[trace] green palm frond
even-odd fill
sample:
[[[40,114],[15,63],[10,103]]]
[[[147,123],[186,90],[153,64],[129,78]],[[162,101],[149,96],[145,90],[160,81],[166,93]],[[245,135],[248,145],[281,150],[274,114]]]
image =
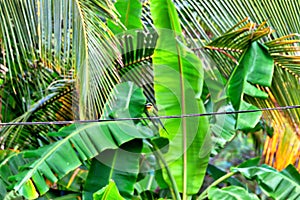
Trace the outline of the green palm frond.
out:
[[[144,89],[144,93],[148,100],[154,104],[155,103],[153,87],[153,76],[152,57],[156,44],[157,38],[157,34],[152,25],[152,20],[150,20],[152,26],[149,26],[148,18],[150,18],[150,11],[145,9],[147,6],[138,0],[119,0],[114,4],[120,16],[119,26],[108,21],[108,27],[115,33],[118,40],[118,48],[121,53],[121,64],[116,61],[116,66],[122,82],[131,81]]]
[[[142,12],[141,17],[143,24],[144,29],[146,30],[150,29],[148,30],[154,30],[155,28],[153,23],[152,16],[150,10],[150,0],[143,0],[142,3]]]
[[[2,20],[0,32],[1,57],[0,62],[1,69],[7,69],[7,73],[1,72],[1,88],[2,122],[48,121],[69,120],[81,118],[98,118],[102,112],[102,108],[106,101],[113,86],[121,80],[114,65],[115,60],[120,54],[116,46],[117,41],[105,24],[106,20],[118,21],[118,17],[112,3],[108,1],[97,0],[93,1],[44,1],[29,0],[23,1],[16,0],[11,2],[1,1],[0,7]],[[12,126],[1,128],[2,144],[8,147],[18,143],[24,148],[50,142],[50,138],[45,136],[46,132],[58,130],[61,126]],[[63,81],[73,81],[72,89],[68,83]],[[74,80],[77,81],[74,88]],[[52,89],[55,83],[56,89]],[[116,61],[122,65],[120,60]],[[60,90],[57,88],[61,84]]]
[[[269,52],[275,61],[277,71],[274,75],[273,84],[277,83],[277,75],[282,74],[282,69],[291,75],[290,79],[298,79],[299,73],[299,58],[297,54],[299,53],[298,34],[293,34],[298,32],[299,23],[295,20],[287,20],[289,19],[293,19],[297,16],[294,10],[297,6],[293,0],[287,3],[296,7],[291,7],[281,0],[275,2],[263,1],[226,1],[226,2],[217,0],[213,1],[201,1],[196,3],[188,0],[184,3],[176,2],[178,4],[185,10],[190,12],[191,16],[196,16],[191,23],[195,29],[197,21],[201,23],[202,28],[206,28],[206,34],[199,32],[198,37],[203,38],[201,41],[207,46],[212,46],[211,43],[223,44],[223,48],[222,50],[231,52],[235,51],[239,52],[244,48],[238,48],[247,41],[242,42],[237,39],[234,39],[234,35],[226,41],[218,41],[219,36],[228,34],[228,30],[232,31],[232,27],[239,25],[243,22],[246,23],[244,19],[248,17],[252,21],[258,23],[263,23],[260,27],[267,37],[262,38],[263,41],[268,41],[264,44],[269,47]],[[219,66],[219,69],[228,68],[224,74],[228,74],[232,68],[232,63],[225,62],[224,56],[222,60],[214,59],[215,62],[222,62],[222,66]],[[273,27],[266,32],[265,27]],[[183,23],[182,26],[189,27],[187,24]],[[293,105],[293,102],[289,102],[287,105]],[[251,29],[251,23],[247,28]],[[278,83],[283,83],[281,79]],[[208,37],[209,33],[213,36]],[[191,6],[195,9],[190,9]],[[275,29],[275,32],[270,30]]]
[[[0,32],[4,53],[2,64],[8,68],[7,79],[11,84],[15,93],[25,98],[26,102],[30,101],[30,92],[23,89],[29,87],[26,82],[19,81],[15,77],[24,77],[28,73],[45,68],[50,69],[61,75],[66,75],[71,68],[75,70],[74,76],[78,81],[76,88],[80,94],[78,118],[94,118],[101,112],[101,108],[95,104],[103,105],[106,101],[109,92],[119,80],[118,74],[114,68],[113,61],[119,54],[114,37],[105,24],[105,19],[118,20],[113,4],[108,1],[97,0],[88,2],[79,0],[69,1],[65,0],[61,1],[41,1],[31,0],[21,1],[17,0],[11,2],[1,1],[0,8],[2,21]],[[43,83],[43,77],[37,76],[36,79]],[[37,91],[41,87],[37,85]],[[42,91],[39,92],[44,95]]]
[[[66,80],[61,80],[58,82],[52,82],[56,84],[49,84],[49,87],[45,90],[46,96],[39,99],[35,102],[29,107],[27,111],[21,114],[17,117],[9,121],[14,122],[24,122],[28,121],[33,122],[39,122],[43,121],[46,122],[59,121],[57,120],[65,121],[74,120],[74,104],[77,105],[78,99],[74,98],[73,93],[74,86],[74,81]],[[1,136],[3,137],[1,141],[1,145],[6,148],[12,148],[16,147],[19,149],[37,147],[41,145],[48,144],[57,139],[49,137],[48,138],[47,133],[51,131],[56,131],[63,126],[61,125],[52,125],[48,126],[42,125],[38,125],[22,126],[15,125],[9,126],[2,127],[1,132]],[[7,108],[11,113],[14,109]],[[4,101],[5,103],[9,103],[9,101]]]
[[[156,32],[150,33],[145,32],[147,31],[140,30],[136,30],[133,32],[130,31],[122,35],[119,36],[120,48],[121,53],[122,51],[122,56],[123,66],[117,66],[122,81],[132,81],[136,84],[144,89],[144,93],[149,102],[155,103],[155,100],[153,86],[153,74],[152,57],[156,44],[158,36]]]
[[[114,9],[107,1],[79,1],[77,4],[77,10],[74,14],[78,19],[73,21],[74,25],[73,30],[76,35],[73,35],[73,50],[81,52],[81,57],[76,56],[78,58],[75,64],[76,68],[78,83],[77,85],[79,90],[79,117],[83,119],[99,117],[102,108],[115,84],[120,81],[113,64],[115,58],[119,57],[119,53],[116,44],[116,42],[113,35],[99,16],[101,12],[98,8],[100,2],[101,8],[105,6],[107,10],[112,16],[114,13],[108,9]]]

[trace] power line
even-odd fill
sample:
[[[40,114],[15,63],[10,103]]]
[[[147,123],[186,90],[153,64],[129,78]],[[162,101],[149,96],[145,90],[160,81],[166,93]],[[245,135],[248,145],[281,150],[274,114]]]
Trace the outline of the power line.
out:
[[[10,126],[31,125],[61,125],[68,124],[83,123],[104,122],[120,121],[137,120],[141,120],[154,119],[152,120],[159,119],[174,119],[178,118],[199,117],[207,116],[222,115],[237,114],[242,113],[250,113],[255,112],[266,111],[283,110],[296,109],[300,108],[300,105],[294,105],[292,106],[277,107],[271,108],[266,108],[251,110],[232,111],[216,112],[205,113],[187,114],[180,115],[160,116],[143,117],[127,118],[106,119],[88,120],[80,120],[66,121],[36,122],[14,122],[0,123],[0,126]]]

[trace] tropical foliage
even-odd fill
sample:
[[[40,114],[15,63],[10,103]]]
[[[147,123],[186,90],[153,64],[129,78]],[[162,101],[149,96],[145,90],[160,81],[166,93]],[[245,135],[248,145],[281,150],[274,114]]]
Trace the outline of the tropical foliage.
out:
[[[87,1],[77,0],[14,0],[0,2],[1,22],[0,26],[1,122],[8,123],[1,127],[0,199],[157,199],[161,198],[172,199],[258,199],[263,195],[250,189],[236,178],[237,174],[249,180],[256,181],[259,189],[268,197],[276,199],[298,199],[300,195],[300,166],[299,114],[298,110],[235,113],[220,115],[207,113],[257,110],[261,108],[292,105],[299,105],[299,41],[297,14],[298,4],[279,0],[273,3],[262,1],[203,1],[153,0],[149,1],[129,0],[106,1],[100,0]],[[249,133],[258,138],[257,142],[266,137],[262,158],[248,160],[226,172],[209,163],[209,159],[218,154],[238,133]],[[214,178],[213,183],[201,189],[206,172]],[[208,114],[207,116],[185,117],[193,114]],[[154,105],[151,110],[145,105]],[[156,116],[168,116],[160,119]]]

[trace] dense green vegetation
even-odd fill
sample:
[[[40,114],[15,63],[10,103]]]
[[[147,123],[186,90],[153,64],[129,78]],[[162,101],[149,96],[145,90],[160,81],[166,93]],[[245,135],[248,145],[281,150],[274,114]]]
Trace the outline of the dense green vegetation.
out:
[[[300,104],[299,85],[299,23],[296,19],[296,4],[283,5],[281,0],[271,4],[259,1],[247,2],[153,0],[149,1],[129,0],[106,1],[98,0],[87,1],[79,0],[13,0],[0,2],[1,22],[0,26],[1,122],[14,123],[0,127],[0,199],[203,199],[300,199],[299,153],[300,147],[298,124],[299,120],[299,110],[261,112],[260,108]],[[236,113],[217,115],[208,113],[256,110],[256,112]],[[251,141],[256,147],[256,153],[251,147],[241,140]],[[228,155],[238,156],[239,162],[231,162]],[[243,157],[245,149],[252,152],[251,156]],[[219,157],[228,164],[225,168],[220,164]],[[185,117],[194,114],[208,114],[204,116]],[[38,124],[23,125],[27,122],[38,122]],[[282,14],[289,9],[288,15]]]

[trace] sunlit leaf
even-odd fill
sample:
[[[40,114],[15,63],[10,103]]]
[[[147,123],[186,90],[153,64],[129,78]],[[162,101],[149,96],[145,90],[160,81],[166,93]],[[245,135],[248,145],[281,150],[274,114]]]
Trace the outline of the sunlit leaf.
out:
[[[254,194],[249,193],[248,191],[241,187],[235,186],[228,186],[230,187],[221,188],[221,189],[214,187],[210,188],[208,192],[208,199],[213,200],[259,200],[259,198]]]
[[[123,32],[126,30],[137,29],[141,29],[143,28],[141,18],[140,20],[141,14],[141,10],[142,6],[140,1],[138,0],[118,0],[114,5],[121,16],[120,16],[120,20],[121,24],[116,24],[109,20],[108,26],[115,34]],[[122,24],[124,27],[120,26]]]
[[[93,199],[98,200],[122,200],[124,199],[119,193],[118,189],[115,184],[114,181],[110,181],[108,185],[100,190],[94,193],[93,195]]]
[[[203,71],[200,60],[191,52],[187,48],[183,42],[183,38],[178,16],[173,2],[168,0],[153,0],[150,5],[154,24],[157,29],[159,37],[153,58],[154,68],[154,87],[157,106],[159,110],[159,115],[176,115],[196,113],[202,113],[206,111],[200,98],[201,96],[203,80]],[[163,130],[159,133],[170,139],[169,151],[165,156],[171,170],[172,174],[175,178],[179,191],[190,194],[195,194],[199,189],[202,183],[204,177],[210,151],[210,143],[205,139],[209,137],[207,132],[208,122],[206,118],[194,118],[172,119],[165,120],[164,126],[169,133],[168,136]]]

